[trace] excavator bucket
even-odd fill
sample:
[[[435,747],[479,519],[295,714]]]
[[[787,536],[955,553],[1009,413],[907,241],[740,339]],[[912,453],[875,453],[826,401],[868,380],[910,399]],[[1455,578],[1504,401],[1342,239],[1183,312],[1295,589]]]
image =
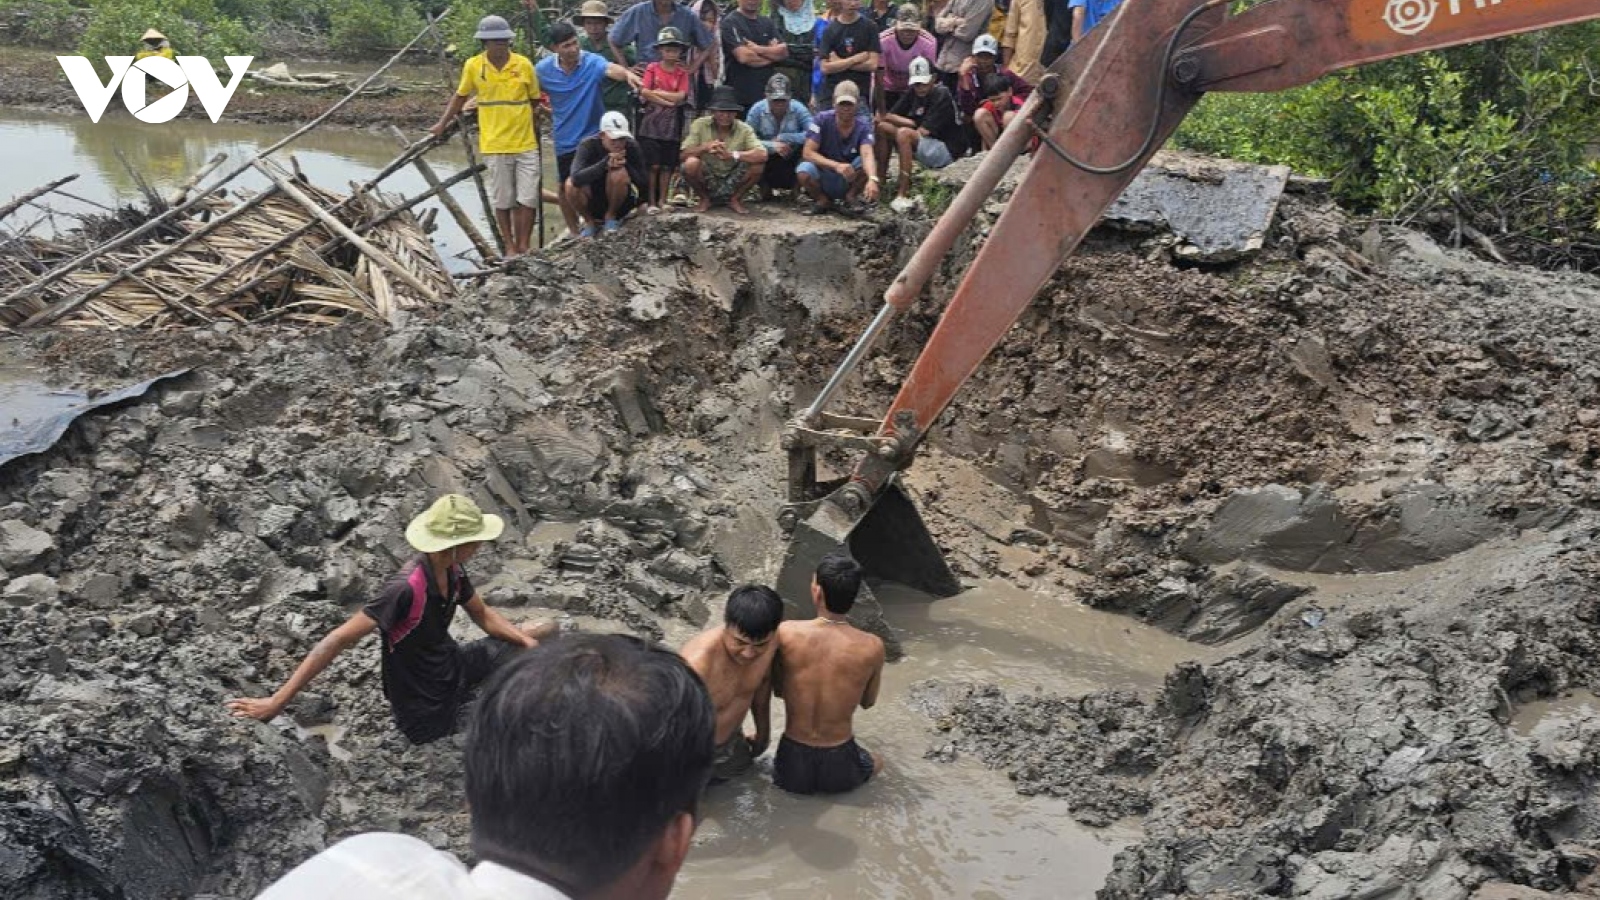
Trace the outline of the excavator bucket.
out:
[[[962,589],[898,478],[891,479],[862,515],[852,515],[830,498],[809,505],[809,513],[795,523],[775,586],[793,617],[809,617],[815,614],[810,587],[816,566],[825,555],[842,547],[861,565],[868,579],[897,582],[934,596],[952,596]],[[865,586],[850,617],[855,625],[890,639],[877,599]]]

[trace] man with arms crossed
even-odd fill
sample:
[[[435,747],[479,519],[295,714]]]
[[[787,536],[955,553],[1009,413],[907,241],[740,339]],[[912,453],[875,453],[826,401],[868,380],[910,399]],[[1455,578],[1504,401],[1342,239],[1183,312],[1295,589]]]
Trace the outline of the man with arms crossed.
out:
[[[681,651],[686,661],[704,682],[716,710],[716,751],[712,783],[724,782],[747,772],[769,744],[771,725],[771,669],[776,649],[775,632],[783,618],[783,600],[769,587],[751,584],[738,587],[730,594],[725,607],[724,623],[693,638]],[[742,728],[747,712],[755,718],[755,733],[746,736]]]
[[[862,576],[860,566],[840,550],[820,560],[810,590],[818,615],[814,620],[785,622],[777,628],[778,658],[774,680],[785,703],[786,726],[777,750],[773,783],[787,791],[800,794],[831,794],[852,791],[881,771],[882,759],[860,747],[854,739],[853,718],[855,708],[870,709],[877,701],[885,655],[883,640],[851,625],[845,617],[855,603]]]

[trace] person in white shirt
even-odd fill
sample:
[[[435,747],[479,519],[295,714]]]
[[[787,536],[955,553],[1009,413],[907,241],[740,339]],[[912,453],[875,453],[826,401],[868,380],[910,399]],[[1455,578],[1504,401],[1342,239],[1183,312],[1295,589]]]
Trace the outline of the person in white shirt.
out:
[[[711,775],[715,721],[711,700],[701,680],[675,652],[624,635],[565,636],[518,655],[490,677],[469,730],[463,762],[474,852],[481,861],[470,871],[454,857],[410,836],[374,832],[348,838],[300,865],[260,894],[256,900],[662,900],[669,896],[695,831],[697,802]]]

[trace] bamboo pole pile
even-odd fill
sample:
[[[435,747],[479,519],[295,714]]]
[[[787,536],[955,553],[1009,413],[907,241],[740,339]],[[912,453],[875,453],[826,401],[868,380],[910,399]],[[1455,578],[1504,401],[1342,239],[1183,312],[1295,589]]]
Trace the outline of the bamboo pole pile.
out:
[[[229,201],[214,196],[195,208],[191,217],[172,219],[169,228],[145,240],[118,245],[78,264],[39,290],[25,291],[43,273],[85,254],[83,243],[59,234],[48,238],[20,235],[0,243],[0,292],[16,298],[0,308],[0,326],[19,328],[59,307],[71,308],[50,321],[67,329],[158,328],[226,321],[245,323],[270,319],[326,326],[352,314],[393,322],[401,311],[444,302],[455,295],[454,281],[411,208],[416,202],[382,195],[369,183],[348,196],[315,186],[275,166],[269,176],[281,180],[256,193],[238,193]]]
[[[431,138],[405,147],[397,158],[347,196],[311,186],[290,156],[292,173],[270,157],[315,128],[373,84],[450,12],[448,6],[403,48],[319,116],[222,174],[204,190],[197,187],[226,160],[216,155],[167,198],[144,186],[149,208],[119,207],[96,215],[75,215],[80,227],[41,238],[30,233],[38,222],[0,233],[0,331],[52,325],[70,328],[152,328],[223,321],[247,322],[276,319],[326,325],[352,313],[393,321],[406,309],[446,302],[455,295],[454,283],[428,237],[432,218],[417,218],[415,206],[483,170],[475,164],[411,198],[386,199],[377,189],[385,178],[417,162],[437,142]],[[0,207],[0,219],[25,206],[41,208],[54,226],[54,213],[39,200],[69,182],[66,177],[37,188]],[[249,170],[265,176],[271,184],[261,192],[228,196],[227,184]]]

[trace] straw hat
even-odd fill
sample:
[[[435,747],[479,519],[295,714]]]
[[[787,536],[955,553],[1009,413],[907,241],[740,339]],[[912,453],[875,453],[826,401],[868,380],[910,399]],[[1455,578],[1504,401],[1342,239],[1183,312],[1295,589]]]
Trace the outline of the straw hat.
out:
[[[579,21],[589,18],[602,18],[609,22],[614,21],[607,5],[603,0],[587,0],[582,5],[578,14],[575,18]]]
[[[483,513],[471,499],[459,494],[450,494],[441,497],[425,512],[410,521],[405,533],[407,541],[413,548],[425,553],[438,552],[469,542],[494,540],[501,534],[504,524],[502,517]]]
[[[166,40],[165,35],[152,27],[145,32],[141,38],[142,41],[159,40]]]

